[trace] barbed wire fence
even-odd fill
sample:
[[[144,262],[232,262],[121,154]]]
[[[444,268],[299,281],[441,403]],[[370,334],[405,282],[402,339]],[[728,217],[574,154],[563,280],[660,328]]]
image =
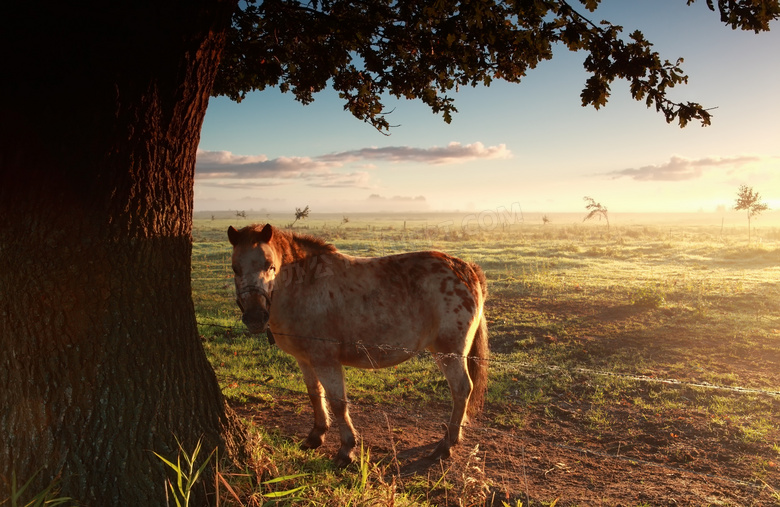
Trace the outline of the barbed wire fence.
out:
[[[443,358],[459,358],[468,360],[483,361],[489,364],[497,364],[507,366],[516,366],[526,368],[540,368],[552,372],[575,373],[597,376],[612,377],[643,382],[675,385],[692,388],[698,388],[728,391],[745,394],[757,394],[780,398],[780,390],[774,390],[736,386],[730,386],[705,382],[692,382],[669,378],[664,378],[655,374],[636,374],[596,370],[591,368],[579,367],[564,367],[551,364],[547,365],[495,357],[483,358],[476,356],[462,355],[454,353],[434,353],[427,350],[417,350],[385,344],[368,344],[360,340],[354,341],[348,341],[312,336],[307,336],[279,333],[275,333],[275,336],[286,336],[301,340],[306,340],[339,343],[343,345],[352,345],[368,354],[372,348],[380,352],[403,352],[408,354],[409,358],[426,356]],[[198,325],[227,329],[234,332],[242,325],[230,326],[213,322],[198,321]],[[241,330],[239,334],[249,335],[248,331]]]
[[[722,385],[705,382],[693,382],[663,377],[653,373],[640,374],[603,371],[590,368],[575,366],[570,367],[548,364],[533,363],[500,357],[486,358],[448,353],[433,353],[427,350],[420,351],[385,344],[381,345],[370,345],[359,340],[346,343],[353,345],[369,355],[371,348],[379,352],[399,351],[408,354],[410,359],[414,357],[436,359],[457,358],[487,362],[493,369],[497,366],[517,375],[528,374],[527,369],[540,370],[549,374],[583,375],[587,376],[615,378],[637,382],[666,385],[692,389],[705,389],[729,392],[739,395],[751,394],[780,399],[780,391],[732,385]],[[613,453],[532,437],[530,440],[573,453],[600,458],[617,460],[636,465],[659,468],[683,474],[688,474],[708,479],[717,479],[728,483],[759,491],[768,485],[764,482],[750,482],[725,475],[720,475],[649,460],[627,454]],[[485,434],[500,435],[515,441],[523,452],[528,443],[528,439],[517,433],[476,423],[470,422],[466,430]],[[252,383],[277,392],[298,396],[306,400],[309,396],[307,392],[276,385],[271,377],[263,380],[253,380]],[[241,323],[231,326],[213,322],[199,321],[198,325],[230,330],[232,334],[251,336]],[[380,410],[386,413],[390,412],[421,421],[429,421],[423,415],[406,410],[399,406],[394,407],[382,404]],[[338,343],[344,341],[313,336],[285,335],[276,332],[275,336],[286,336],[301,340],[323,341]],[[363,409],[377,410],[378,405],[344,399],[349,405]],[[231,381],[237,384],[247,380],[225,375],[217,375],[224,381]],[[323,395],[323,399],[328,399],[328,395]]]

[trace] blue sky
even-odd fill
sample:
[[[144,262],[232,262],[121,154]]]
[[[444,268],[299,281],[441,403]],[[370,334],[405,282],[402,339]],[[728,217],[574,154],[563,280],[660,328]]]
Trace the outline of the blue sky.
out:
[[[630,98],[626,83],[615,82],[609,104],[600,110],[581,107],[579,95],[587,75],[582,68],[583,55],[559,49],[554,59],[537,67],[519,84],[496,82],[489,88],[462,88],[454,97],[459,111],[449,125],[418,101],[388,99],[389,123],[399,125],[387,137],[343,111],[342,102],[332,90],[318,94],[313,104],[304,106],[274,88],[250,95],[239,105],[223,97],[211,99],[203,128],[196,169],[195,210],[251,209],[288,212],[308,204],[315,212],[482,210],[521,204],[523,211],[547,213],[583,210],[582,196],[589,195],[608,206],[611,212],[647,212],[714,211],[718,205],[731,206],[739,184],[754,186],[773,210],[780,207],[780,23],[769,33],[736,32],[720,23],[718,15],[708,10],[703,0],[687,7],[685,0],[604,0],[598,11],[587,16],[595,22],[605,18],[624,26],[624,34],[639,28],[666,60],[683,56],[690,83],[673,89],[670,99],[695,102],[714,108],[713,125],[702,129],[697,123],[682,129]]]

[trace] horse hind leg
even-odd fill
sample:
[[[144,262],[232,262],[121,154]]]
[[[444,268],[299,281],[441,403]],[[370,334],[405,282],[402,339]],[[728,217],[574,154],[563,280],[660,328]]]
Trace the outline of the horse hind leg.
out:
[[[461,439],[463,426],[466,421],[466,413],[468,402],[472,389],[472,384],[468,372],[466,358],[462,356],[453,357],[434,354],[437,364],[447,379],[451,392],[453,402],[452,413],[443,438],[439,443],[431,455],[431,459],[444,459],[451,456],[451,447],[457,444]]]
[[[326,433],[330,425],[327,409],[325,402],[325,394],[322,386],[316,374],[310,365],[299,361],[299,366],[302,372],[312,406],[314,410],[314,425],[306,439],[300,446],[304,449],[314,449],[320,447],[324,442]]]

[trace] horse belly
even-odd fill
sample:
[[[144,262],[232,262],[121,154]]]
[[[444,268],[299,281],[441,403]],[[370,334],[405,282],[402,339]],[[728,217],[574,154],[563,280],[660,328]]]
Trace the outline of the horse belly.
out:
[[[404,362],[421,350],[425,349],[435,337],[435,326],[429,311],[426,316],[410,315],[410,311],[396,307],[388,311],[366,309],[355,313],[340,322],[338,335],[341,341],[339,349],[339,358],[342,364],[356,367],[373,369],[389,367]]]
[[[389,367],[399,364],[411,358],[416,352],[400,348],[396,349],[389,349],[388,347],[380,348],[369,346],[362,346],[358,345],[357,347],[342,347],[339,357],[341,364],[348,366],[366,369],[377,369]]]

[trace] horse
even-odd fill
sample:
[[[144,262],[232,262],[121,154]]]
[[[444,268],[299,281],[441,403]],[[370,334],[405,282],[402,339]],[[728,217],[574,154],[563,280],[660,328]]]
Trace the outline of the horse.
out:
[[[270,341],[295,358],[302,372],[314,413],[314,426],[300,447],[311,450],[322,445],[331,423],[326,403],[330,408],[340,433],[340,447],[333,461],[340,467],[348,466],[355,458],[356,432],[349,415],[343,365],[368,369],[376,369],[396,365],[427,349],[433,356],[449,385],[452,399],[452,412],[443,437],[429,457],[435,460],[451,457],[451,448],[461,440],[463,425],[482,410],[487,383],[488,338],[484,309],[487,292],[485,275],[479,266],[438,251],[423,251],[371,258],[345,255],[320,239],[283,230],[267,224],[248,226],[238,230],[230,226],[227,232],[233,250],[232,257],[237,303],[242,313],[242,320],[252,334],[266,333]]]

